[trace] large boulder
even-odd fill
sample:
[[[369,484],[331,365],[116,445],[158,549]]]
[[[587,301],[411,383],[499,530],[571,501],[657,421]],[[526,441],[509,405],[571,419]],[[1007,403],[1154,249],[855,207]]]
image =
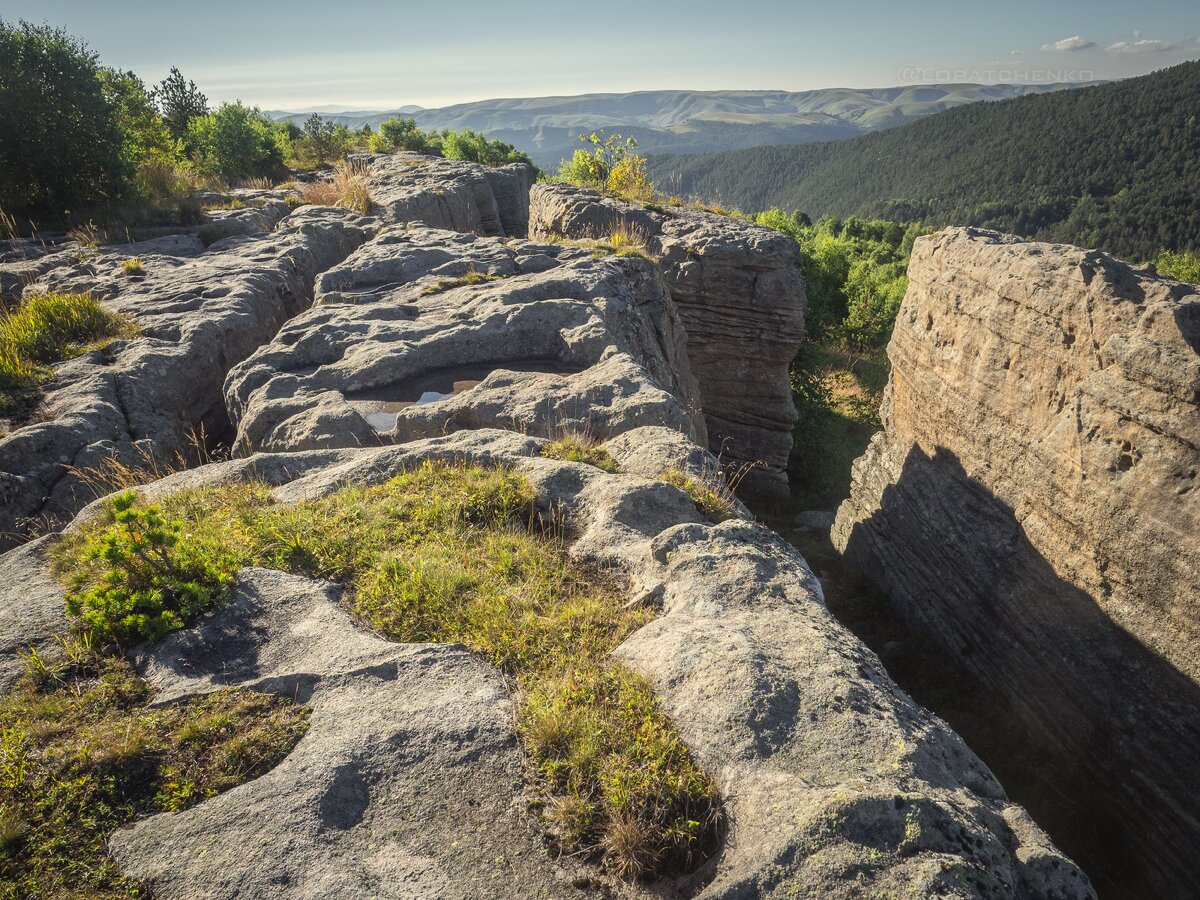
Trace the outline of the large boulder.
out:
[[[751,466],[741,484],[741,492],[750,499],[770,502],[786,500],[788,493],[786,469],[796,417],[788,369],[803,337],[803,313],[806,300],[798,247],[793,239],[746,221],[685,208],[648,209],[601,196],[594,191],[553,184],[537,184],[530,194],[530,235],[536,239],[608,240],[615,232],[643,244],[661,268],[688,335],[688,352],[700,389],[711,449],[734,468]]]
[[[893,370],[883,405],[884,430],[854,467],[852,494],[840,509],[832,535],[852,561],[885,589],[906,619],[1008,698],[1064,762],[1064,771],[1086,774],[1085,787],[1107,798],[1098,814],[1122,846],[1134,848],[1132,864],[1147,895],[1180,897],[1200,895],[1200,823],[1195,812],[1200,802],[1200,607],[1200,289],[1136,270],[1102,253],[1017,239],[971,229],[951,229],[916,242],[905,297],[888,351]]]
[[[578,431],[601,439],[641,425],[665,426],[702,440],[705,429],[676,311],[655,267],[640,259],[597,260],[587,251],[415,227],[385,232],[318,280],[316,306],[289,322],[273,340],[231,371],[226,387],[229,411],[238,428],[237,452],[292,451],[391,443],[471,428],[501,427],[549,437]]]
[[[281,325],[311,303],[316,274],[338,263],[375,232],[377,221],[332,208],[305,208],[274,232],[229,238],[200,253],[143,256],[144,276],[133,278],[104,269],[82,279],[55,268],[26,290],[81,289],[91,283],[110,310],[129,316],[141,333],[60,364],[32,422],[17,425],[0,438],[0,546],[12,546],[38,520],[69,518],[94,496],[80,473],[114,459],[126,465],[169,464],[188,451],[192,431],[222,438],[229,427],[221,390],[228,370],[274,336]]]
[[[827,612],[818,582],[794,548],[742,515],[717,525],[706,522],[684,492],[658,480],[539,457],[544,440],[505,431],[475,430],[399,446],[252,456],[176,474],[147,488],[148,495],[251,476],[273,485],[278,504],[318,498],[349,484],[375,484],[430,458],[512,465],[534,485],[539,511],[572,535],[571,556],[625,578],[630,595],[661,607],[663,615],[630,636],[617,654],[648,679],[697,760],[720,783],[730,828],[724,848],[692,883],[613,887],[570,860],[549,858],[527,813],[510,700],[497,675],[455,646],[391,644],[361,632],[342,610],[333,586],[264,570],[243,571],[234,600],[136,658],[163,703],[235,684],[279,693],[312,706],[311,728],[274,771],[184,812],[151,816],[115,834],[109,843],[116,858],[160,898],[451,897],[699,896],[704,898],[912,896],[1094,898],[1087,878],[1057,850],[958,737],[894,685],[878,660]],[[663,449],[649,470],[677,462],[681,449],[654,430],[627,433],[629,447]]]
[[[420,222],[435,228],[492,236],[524,236],[527,232],[529,213],[529,191],[537,176],[532,166],[522,163],[493,167],[406,152],[393,154],[353,156],[351,162],[366,168],[373,211],[388,222],[402,224]]]

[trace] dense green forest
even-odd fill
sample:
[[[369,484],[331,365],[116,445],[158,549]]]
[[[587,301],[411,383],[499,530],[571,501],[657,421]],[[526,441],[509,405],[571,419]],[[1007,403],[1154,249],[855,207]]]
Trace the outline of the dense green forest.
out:
[[[664,190],[755,210],[778,207],[814,215],[856,216],[943,225],[979,225],[1036,238],[1101,248],[1137,260],[1151,260],[1161,249],[1200,250],[1200,60],[1111,84],[955,108],[896,129],[832,143],[765,147],[694,156],[662,156],[649,158],[649,176]]]
[[[512,146],[470,130],[420,131],[411,120],[393,119],[381,123],[377,133],[368,126],[355,131],[314,114],[301,124],[272,121],[257,108],[234,102],[210,109],[206,95],[174,67],[163,81],[149,86],[133,73],[104,65],[95,52],[60,28],[0,20],[0,210],[0,233],[82,222],[94,216],[104,223],[173,217],[191,189],[248,182],[269,183],[285,179],[295,170],[325,167],[357,149],[384,152],[406,149],[494,165],[530,159]]]

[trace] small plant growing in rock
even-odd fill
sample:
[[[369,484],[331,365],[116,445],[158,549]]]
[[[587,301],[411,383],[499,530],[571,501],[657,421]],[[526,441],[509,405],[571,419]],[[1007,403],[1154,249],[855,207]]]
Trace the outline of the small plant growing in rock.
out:
[[[134,277],[141,276],[145,274],[144,264],[139,257],[132,257],[121,262],[120,266],[122,270],[127,276]]]
[[[638,154],[636,139],[618,134],[605,135],[601,132],[580,135],[580,141],[591,146],[592,150],[576,149],[570,161],[564,161],[560,167],[559,177],[566,182],[603,191],[639,203],[651,202],[655,196],[654,187],[646,175],[646,159]]]
[[[88,536],[77,554],[83,565],[66,597],[67,610],[100,642],[126,647],[141,640],[155,640],[180,627],[224,597],[232,583],[235,568],[229,556],[209,554],[192,542],[181,539],[182,522],[165,517],[157,506],[139,507],[135,493],[126,491],[108,501],[107,511],[112,517],[112,525]]]
[[[582,433],[568,433],[542,448],[541,457],[590,465],[609,473],[615,473],[620,470],[617,464],[602,445],[589,435]]]
[[[711,521],[719,523],[735,516],[734,509],[729,497],[729,490],[722,484],[706,484],[688,475],[678,468],[668,468],[659,474],[659,479],[676,487],[685,493],[692,501],[703,515]]]

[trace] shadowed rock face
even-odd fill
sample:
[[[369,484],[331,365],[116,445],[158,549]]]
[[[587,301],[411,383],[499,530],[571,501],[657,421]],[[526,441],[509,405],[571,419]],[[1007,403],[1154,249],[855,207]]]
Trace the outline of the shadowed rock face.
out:
[[[962,662],[1008,696],[1045,739],[1109,795],[1141,865],[1142,890],[1157,896],[1194,896],[1200,889],[1194,863],[1200,850],[1200,783],[1194,761],[1200,757],[1200,617],[1196,606],[1200,581],[1200,289],[1149,276],[1102,254],[1058,245],[1027,243],[987,232],[953,229],[917,241],[909,272],[910,284],[889,349],[893,372],[882,411],[885,429],[855,466],[852,495],[839,511],[833,537],[855,563],[887,590],[897,608],[919,629],[938,638]]]
[[[232,371],[226,386],[230,414],[237,427],[239,452],[371,446],[479,427],[504,427],[544,436],[581,431],[601,440],[640,425],[666,426],[703,441],[704,425],[676,311],[653,265],[641,259],[595,260],[588,251],[416,228],[383,234],[319,279],[317,306],[289,322],[274,340]]]
[[[148,455],[166,461],[188,449],[188,430],[204,427],[210,435],[228,427],[220,388],[229,369],[274,335],[282,324],[311,303],[315,275],[343,259],[374,232],[378,222],[341,210],[308,207],[292,216],[275,232],[229,238],[198,254],[189,243],[187,255],[146,255],[143,260],[146,276],[136,279],[118,277],[120,255],[104,254],[100,268],[84,280],[109,309],[128,315],[141,329],[140,335],[60,364],[39,410],[39,420],[0,437],[0,547],[15,544],[29,519],[70,517],[93,496],[68,467],[84,469],[111,457],[133,465]],[[80,289],[69,282],[76,277],[52,268],[44,277],[55,283],[35,282],[30,289]]]
[[[657,258],[689,337],[689,355],[700,389],[712,452],[733,463],[760,464],[742,481],[742,494],[768,503],[788,498],[786,468],[796,416],[792,400],[788,367],[803,337],[803,312],[806,300],[797,244],[788,237],[744,221],[686,209],[671,209],[661,213],[601,197],[595,192],[561,185],[537,184],[530,195],[530,235],[536,238],[604,239],[619,229],[646,243],[648,252]]]
[[[432,227],[490,236],[522,236],[526,235],[529,216],[529,192],[536,179],[536,171],[528,164],[512,164],[501,167],[492,167],[411,153],[352,157],[369,165],[368,178],[373,211],[388,222],[401,224],[421,222]]]

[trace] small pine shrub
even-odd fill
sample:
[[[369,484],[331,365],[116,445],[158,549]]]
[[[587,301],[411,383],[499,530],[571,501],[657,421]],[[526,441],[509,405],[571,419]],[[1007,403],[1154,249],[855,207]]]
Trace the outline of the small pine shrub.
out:
[[[165,517],[157,506],[138,506],[136,493],[126,491],[109,500],[106,508],[113,521],[108,527],[88,535],[76,554],[83,564],[66,595],[67,610],[98,642],[126,648],[142,640],[154,641],[179,628],[225,596],[234,579],[236,565],[228,554],[215,554],[191,541],[181,540],[182,522]]]

